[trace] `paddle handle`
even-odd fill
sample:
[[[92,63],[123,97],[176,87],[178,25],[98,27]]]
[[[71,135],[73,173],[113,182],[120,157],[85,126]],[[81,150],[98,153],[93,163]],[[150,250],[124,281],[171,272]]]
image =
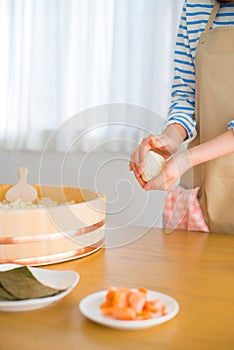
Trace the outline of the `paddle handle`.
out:
[[[27,181],[28,172],[28,168],[26,167],[20,167],[19,170],[19,182],[24,183],[28,182]]]
[[[27,183],[28,169],[27,167],[20,167],[19,170],[19,180],[17,184],[13,186],[7,191],[5,196],[6,200],[10,202],[14,202],[15,200],[19,199],[24,202],[27,202],[34,201],[38,196],[37,190],[34,187]]]

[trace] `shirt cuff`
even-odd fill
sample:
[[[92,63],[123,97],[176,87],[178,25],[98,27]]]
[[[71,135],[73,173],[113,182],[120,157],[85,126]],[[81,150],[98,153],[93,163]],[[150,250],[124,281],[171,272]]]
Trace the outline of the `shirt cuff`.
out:
[[[229,122],[228,125],[228,129],[232,129],[234,132],[234,120],[233,120]]]
[[[197,134],[196,130],[194,127],[193,130],[188,129],[187,125],[185,124],[184,124],[178,120],[174,119],[169,119],[165,124],[162,129],[162,134],[164,131],[169,125],[174,124],[179,124],[184,127],[187,132],[187,136],[188,135],[182,143],[183,144],[188,144],[194,140],[196,138]],[[233,126],[234,128],[234,125]]]

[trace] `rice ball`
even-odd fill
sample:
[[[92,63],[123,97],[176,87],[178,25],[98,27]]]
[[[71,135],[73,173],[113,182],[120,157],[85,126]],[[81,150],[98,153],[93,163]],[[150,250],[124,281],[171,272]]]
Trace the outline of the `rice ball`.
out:
[[[142,179],[146,182],[148,182],[160,174],[163,168],[166,163],[166,161],[163,157],[156,153],[152,151],[150,151],[147,156],[146,159],[145,163],[144,172],[142,175]]]

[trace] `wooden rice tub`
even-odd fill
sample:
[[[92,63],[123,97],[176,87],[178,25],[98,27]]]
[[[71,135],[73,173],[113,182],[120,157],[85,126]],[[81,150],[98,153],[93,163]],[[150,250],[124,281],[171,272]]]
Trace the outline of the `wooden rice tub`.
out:
[[[68,187],[42,186],[34,185],[38,192],[38,197],[48,197],[60,203],[75,201],[75,204],[60,206],[37,208],[35,209],[0,211],[0,263],[16,263],[24,265],[43,265],[56,263],[73,259],[83,257],[96,251],[101,248],[104,242],[104,232],[106,201],[105,195],[84,189]],[[6,191],[13,185],[0,185],[0,201],[4,200]]]

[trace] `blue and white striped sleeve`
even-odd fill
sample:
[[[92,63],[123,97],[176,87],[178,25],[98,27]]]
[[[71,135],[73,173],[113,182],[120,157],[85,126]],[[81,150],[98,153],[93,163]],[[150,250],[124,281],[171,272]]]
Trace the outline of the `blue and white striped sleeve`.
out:
[[[174,54],[174,78],[172,87],[171,100],[167,121],[164,127],[174,123],[179,123],[186,129],[187,133],[186,143],[189,142],[196,137],[196,123],[194,115],[195,113],[195,69],[194,60],[192,55],[192,51],[190,43],[192,39],[197,44],[197,37],[189,39],[189,35],[187,27],[186,7],[186,3],[185,1],[181,17],[180,22]]]
[[[228,125],[228,129],[233,129],[234,132],[234,120],[233,120],[229,122]]]

